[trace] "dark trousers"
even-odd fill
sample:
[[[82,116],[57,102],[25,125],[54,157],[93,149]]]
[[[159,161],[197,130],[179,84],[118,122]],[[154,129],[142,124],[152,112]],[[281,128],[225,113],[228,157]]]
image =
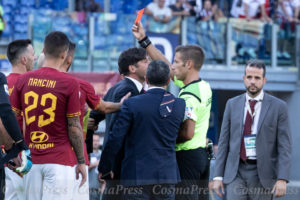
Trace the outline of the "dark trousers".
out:
[[[123,200],[174,200],[175,198],[175,185],[171,184],[160,184],[156,185],[152,185],[136,186],[128,187],[124,188]]]
[[[6,169],[2,168],[0,170],[0,190],[1,188],[0,195],[0,200],[4,200],[5,190],[5,170]]]
[[[106,185],[102,198],[102,200],[121,200],[122,198],[123,191],[124,187],[120,184],[120,180],[115,180],[115,179],[113,180],[108,180],[106,181]]]
[[[176,200],[209,200],[209,191],[208,187],[209,173],[210,162],[208,159],[208,155],[206,149],[202,148],[197,149],[189,150],[184,151],[184,150],[176,152],[176,156],[179,169],[181,178],[181,182],[176,186]]]
[[[272,188],[266,189],[261,185],[258,175],[257,169],[257,165],[255,164],[249,164],[241,162],[240,161],[238,172],[236,178],[230,183],[226,185],[226,198],[229,200],[233,199],[244,200],[271,200],[272,198],[272,194],[271,192]]]
[[[121,164],[124,157],[124,146],[121,151],[116,155],[114,169],[113,168],[114,175],[114,179],[112,180],[106,180],[106,187],[102,197],[102,200],[121,200],[124,187],[124,186],[120,184],[121,170]]]

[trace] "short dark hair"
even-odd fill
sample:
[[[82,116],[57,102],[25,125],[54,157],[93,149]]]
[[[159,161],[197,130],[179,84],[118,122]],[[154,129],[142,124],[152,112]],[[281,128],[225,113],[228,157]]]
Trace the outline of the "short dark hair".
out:
[[[246,69],[248,66],[251,67],[255,67],[261,69],[263,69],[263,76],[264,78],[266,74],[266,70],[265,63],[261,60],[256,59],[252,59],[248,61],[245,67],[245,72],[246,74]]]
[[[180,44],[175,50],[176,53],[180,53],[182,59],[185,64],[188,60],[192,60],[194,63],[194,68],[199,71],[200,71],[201,68],[203,64],[205,57],[205,55],[203,50],[200,46],[196,45],[187,45],[181,46]]]
[[[22,39],[20,40],[16,40],[9,43],[7,50],[7,55],[8,59],[12,65],[16,64],[16,62],[19,58],[20,55],[25,52],[28,46],[32,43],[30,39]]]
[[[153,60],[149,65],[146,74],[146,76],[148,80],[151,85],[159,86],[163,86],[167,85],[170,75],[170,70],[168,64],[163,61],[159,60]]]
[[[46,57],[48,55],[55,58],[58,58],[60,54],[69,49],[69,43],[70,43],[68,38],[67,35],[62,32],[58,31],[53,31],[46,36],[44,43],[44,53]]]
[[[136,65],[137,63],[138,62],[146,58],[147,53],[145,49],[141,48],[129,48],[121,53],[118,60],[119,72],[120,74],[127,75],[129,74],[129,66],[132,65]]]
[[[69,45],[69,49],[68,54],[70,55],[72,52],[73,54],[76,48],[76,44],[74,42],[70,41]]]

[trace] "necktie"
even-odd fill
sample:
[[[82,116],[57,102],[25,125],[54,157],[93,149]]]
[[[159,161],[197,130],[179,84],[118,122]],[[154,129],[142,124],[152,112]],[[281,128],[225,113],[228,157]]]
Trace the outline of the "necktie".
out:
[[[250,115],[248,108],[247,111],[246,118],[245,120],[243,132],[243,135],[241,143],[240,158],[245,161],[247,159],[246,154],[244,140],[244,136],[251,134],[251,127],[253,123],[254,117],[254,115],[252,119],[251,113]],[[256,100],[249,100],[250,107],[252,114],[254,113],[254,109],[255,105],[257,102]]]
[[[142,88],[142,91],[141,89],[140,94],[143,94],[147,92]]]

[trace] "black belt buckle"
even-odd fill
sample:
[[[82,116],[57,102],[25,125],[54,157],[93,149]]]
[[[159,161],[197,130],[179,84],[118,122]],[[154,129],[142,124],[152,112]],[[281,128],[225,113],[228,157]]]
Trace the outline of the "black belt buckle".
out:
[[[257,164],[257,160],[248,159],[244,161],[245,160],[240,159],[241,162],[245,164],[256,165]]]

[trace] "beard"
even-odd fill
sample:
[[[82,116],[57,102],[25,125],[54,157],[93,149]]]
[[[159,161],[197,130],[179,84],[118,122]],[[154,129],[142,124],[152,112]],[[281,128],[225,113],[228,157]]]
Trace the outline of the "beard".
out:
[[[250,86],[248,87],[247,88],[247,92],[251,94],[253,96],[257,96],[255,95],[259,94],[262,89],[263,88],[259,88],[255,86]],[[255,87],[253,88],[255,88],[255,90],[251,90],[251,88]]]

